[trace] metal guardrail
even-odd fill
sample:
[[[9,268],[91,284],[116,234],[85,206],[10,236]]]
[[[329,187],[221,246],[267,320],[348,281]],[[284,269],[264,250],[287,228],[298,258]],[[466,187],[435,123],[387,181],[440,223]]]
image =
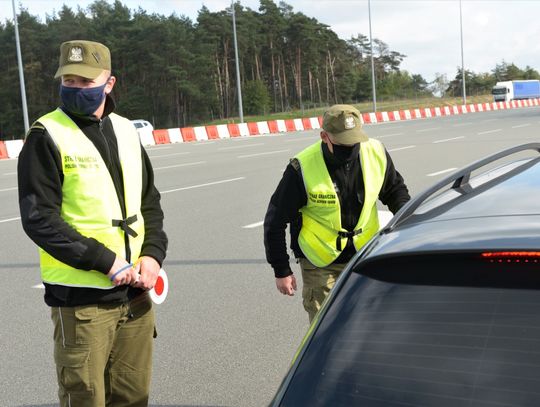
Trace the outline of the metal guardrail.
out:
[[[428,198],[444,187],[453,184],[451,188],[463,194],[470,192],[472,188],[469,183],[472,172],[500,159],[522,151],[533,150],[540,154],[540,143],[529,143],[501,151],[485,158],[479,160],[449,175],[412,199],[403,207],[395,215],[382,231],[384,233],[390,232],[412,215],[418,207],[424,203]]]

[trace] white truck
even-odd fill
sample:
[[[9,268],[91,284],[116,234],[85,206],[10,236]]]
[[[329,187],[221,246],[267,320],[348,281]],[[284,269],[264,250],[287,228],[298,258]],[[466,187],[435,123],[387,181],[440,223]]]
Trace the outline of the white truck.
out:
[[[498,82],[492,89],[492,93],[495,102],[502,101],[506,101],[536,98],[540,98],[540,80],[515,80],[513,81],[506,81]]]

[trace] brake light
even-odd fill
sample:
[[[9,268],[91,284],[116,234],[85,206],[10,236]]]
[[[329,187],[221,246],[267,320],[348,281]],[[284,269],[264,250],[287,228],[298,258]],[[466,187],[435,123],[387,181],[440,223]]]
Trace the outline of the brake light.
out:
[[[538,263],[540,260],[540,252],[532,251],[507,251],[505,252],[487,252],[481,253],[481,257],[493,263]]]

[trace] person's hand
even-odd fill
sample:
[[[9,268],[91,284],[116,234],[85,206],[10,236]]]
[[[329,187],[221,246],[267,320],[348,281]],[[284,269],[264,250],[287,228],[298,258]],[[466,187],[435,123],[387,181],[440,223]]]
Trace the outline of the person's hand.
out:
[[[281,278],[276,278],[276,286],[279,292],[285,295],[294,296],[294,292],[298,289],[297,288],[296,280],[293,274],[289,276]]]
[[[111,279],[112,283],[116,286],[132,284],[137,278],[137,274],[130,263],[123,259],[117,256],[112,266],[107,275],[108,278]]]
[[[159,264],[154,258],[147,256],[142,256],[135,262],[135,266],[134,271],[137,273],[138,277],[132,284],[133,286],[147,290],[151,290],[154,286],[158,277],[159,272],[161,268]]]

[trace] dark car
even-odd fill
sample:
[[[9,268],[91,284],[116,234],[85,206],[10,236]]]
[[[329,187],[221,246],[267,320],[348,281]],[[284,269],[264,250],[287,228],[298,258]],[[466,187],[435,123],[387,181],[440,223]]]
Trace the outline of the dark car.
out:
[[[540,144],[528,144],[498,153],[477,162],[449,176],[408,203],[351,261],[341,276],[303,341],[294,360],[271,405],[295,407],[308,406],[345,406],[390,407],[425,406],[445,407],[468,406],[488,407],[519,406],[540,407]]]

